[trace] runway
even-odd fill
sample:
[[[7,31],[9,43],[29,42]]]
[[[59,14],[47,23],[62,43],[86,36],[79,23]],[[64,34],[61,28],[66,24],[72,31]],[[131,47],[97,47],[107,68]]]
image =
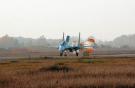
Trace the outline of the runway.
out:
[[[7,60],[21,59],[26,59],[24,58],[29,59],[37,58],[50,59],[73,59],[86,58],[90,58],[94,59],[101,58],[109,58],[107,59],[112,58],[110,59],[115,58],[113,59],[117,58],[115,59],[120,58],[135,58],[135,54],[115,54],[111,55],[97,55],[83,56],[57,56],[59,55],[55,56],[36,56],[26,57],[28,56],[22,57],[15,57],[17,56],[10,57],[6,56],[8,57],[0,57],[0,61]]]

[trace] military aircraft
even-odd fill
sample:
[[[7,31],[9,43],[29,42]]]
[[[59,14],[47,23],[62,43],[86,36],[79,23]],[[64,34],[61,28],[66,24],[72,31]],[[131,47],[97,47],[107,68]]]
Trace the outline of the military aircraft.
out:
[[[60,52],[60,56],[64,56],[62,55],[67,56],[67,52],[75,52],[76,56],[80,55],[79,54],[80,46],[80,32],[79,35],[78,43],[79,44],[75,45],[70,44],[70,39],[72,38],[68,35],[67,35],[65,40],[65,35],[63,32],[63,38],[61,42],[60,43],[58,48]]]
[[[76,45],[70,43],[71,38],[68,34],[66,37],[66,38],[65,40],[65,35],[63,32],[63,38],[58,47],[58,48],[60,52],[60,56],[64,56],[62,55],[67,56],[68,51],[69,52],[72,52],[76,54],[76,56],[78,56],[80,51],[84,52],[82,53],[86,53],[90,54],[94,52],[95,43],[95,39],[93,37],[89,37],[85,42],[80,42],[80,31],[79,33],[78,44],[74,44]]]

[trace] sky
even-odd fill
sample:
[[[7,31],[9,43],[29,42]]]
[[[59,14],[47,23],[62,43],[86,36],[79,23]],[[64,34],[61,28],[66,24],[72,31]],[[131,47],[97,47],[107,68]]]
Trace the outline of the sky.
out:
[[[0,36],[7,34],[11,36],[20,36],[36,38],[42,35],[45,35],[45,37],[50,38],[57,39],[62,37],[62,32],[64,32],[72,36],[77,36],[79,31],[81,34],[82,38],[86,38],[90,36],[94,36],[97,39],[104,40],[104,41],[108,40],[112,40],[117,37],[124,34],[128,35],[131,34],[135,34],[135,0],[0,0]]]

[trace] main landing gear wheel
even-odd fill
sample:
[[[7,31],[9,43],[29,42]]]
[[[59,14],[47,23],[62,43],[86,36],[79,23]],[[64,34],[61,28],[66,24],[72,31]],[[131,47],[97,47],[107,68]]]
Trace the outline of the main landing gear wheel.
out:
[[[76,52],[76,56],[79,56],[79,50],[74,51]]]
[[[60,56],[63,56],[63,52],[60,52]]]
[[[76,56],[79,56],[79,54],[80,53],[76,52]]]

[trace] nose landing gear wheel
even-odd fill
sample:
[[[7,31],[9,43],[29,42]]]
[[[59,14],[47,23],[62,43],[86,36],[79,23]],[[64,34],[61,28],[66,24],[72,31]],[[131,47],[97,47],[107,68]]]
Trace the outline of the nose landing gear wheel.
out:
[[[64,54],[64,56],[67,56],[67,51],[65,49]]]
[[[67,56],[67,54],[64,54],[64,56]]]

